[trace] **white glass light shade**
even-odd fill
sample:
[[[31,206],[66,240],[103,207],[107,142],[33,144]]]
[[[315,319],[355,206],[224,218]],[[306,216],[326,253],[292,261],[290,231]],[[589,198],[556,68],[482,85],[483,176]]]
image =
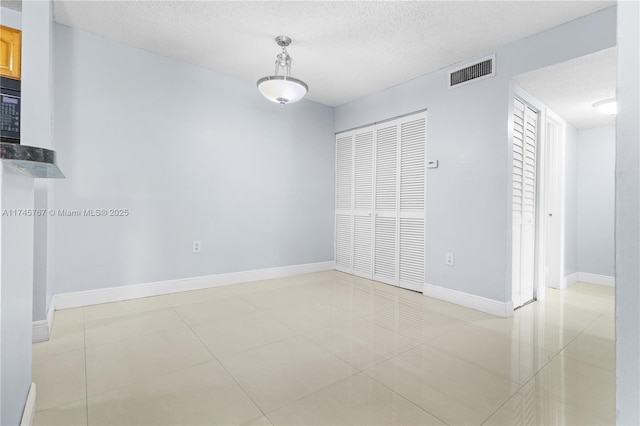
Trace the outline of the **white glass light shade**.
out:
[[[284,104],[296,102],[302,99],[308,91],[308,86],[302,81],[292,77],[278,76],[273,75],[261,78],[257,83],[259,89],[263,96],[276,103]]]
[[[598,109],[599,112],[606,115],[613,115],[617,114],[617,103],[615,99],[608,99],[610,100],[606,100],[595,103],[593,106]]]

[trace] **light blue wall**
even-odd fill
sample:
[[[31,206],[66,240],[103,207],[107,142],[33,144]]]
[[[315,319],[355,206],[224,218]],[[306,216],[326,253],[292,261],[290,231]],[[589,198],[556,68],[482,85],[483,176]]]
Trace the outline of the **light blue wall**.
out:
[[[566,277],[574,273],[579,272],[578,265],[578,158],[578,131],[572,126],[567,123],[565,138],[566,143],[565,164],[565,255],[564,276]]]
[[[22,28],[22,17],[20,12],[15,10],[4,7],[0,7],[0,24],[6,26],[13,28],[20,29]]]
[[[501,301],[511,300],[511,266],[508,260],[511,250],[509,127],[513,90],[509,85],[512,76],[615,46],[616,10],[612,7],[498,49],[497,50],[497,73],[495,77],[451,90],[447,89],[447,70],[441,70],[338,107],[334,113],[336,132],[422,109],[428,109],[428,137],[427,156],[440,162],[439,168],[427,170],[426,244],[426,282],[432,284]],[[445,252],[455,252],[456,266],[452,268],[444,264]]]
[[[55,182],[56,209],[129,209],[128,217],[55,217],[55,293],[59,293],[333,260],[334,163],[333,108],[306,100],[283,108],[264,99],[253,84],[56,24],[55,31],[55,135],[59,164],[68,179]],[[192,240],[202,241],[202,254],[192,254]]]
[[[640,25],[640,2],[620,1],[618,8],[618,59],[617,90],[618,114],[616,118],[616,200],[615,208],[616,258],[616,422],[619,425],[640,425],[640,328],[640,285],[640,182],[640,99]]]
[[[606,127],[579,131],[578,138],[578,203],[577,214],[578,232],[577,237],[578,259],[578,271],[583,272],[609,276],[614,276],[614,261],[615,249],[614,245],[615,165],[615,127]]]
[[[0,250],[0,375],[0,425],[19,425],[31,383],[31,355],[33,286],[33,217],[2,215],[0,222],[1,245]],[[0,210],[33,209],[33,197],[34,179],[0,163]]]
[[[51,0],[24,2],[21,16],[23,33],[22,38],[22,55],[21,96],[22,100],[21,123],[21,144],[54,149],[52,128],[53,118],[52,108],[53,102],[53,13]],[[47,216],[34,218],[34,252],[33,275],[34,286],[33,317],[35,321],[46,319],[52,291],[52,230],[50,226],[51,219]],[[48,179],[35,180],[34,207],[47,210],[54,195]]]
[[[33,218],[4,216],[0,217],[0,235],[1,239],[0,254],[0,425],[16,425],[20,424],[31,381],[32,309],[35,303],[32,286],[34,267],[34,241]],[[34,180],[0,163],[0,209],[26,209],[34,206],[33,192]],[[22,13],[2,7],[0,11],[0,24],[14,28],[22,29]]]

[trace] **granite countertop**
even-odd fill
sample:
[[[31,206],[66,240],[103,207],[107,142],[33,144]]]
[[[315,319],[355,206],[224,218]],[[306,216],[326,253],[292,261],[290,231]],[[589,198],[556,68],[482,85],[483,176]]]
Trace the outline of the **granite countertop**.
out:
[[[55,151],[38,147],[34,147],[10,143],[0,143],[0,157],[3,163],[12,167],[23,173],[35,178],[64,178],[64,175],[55,163]]]

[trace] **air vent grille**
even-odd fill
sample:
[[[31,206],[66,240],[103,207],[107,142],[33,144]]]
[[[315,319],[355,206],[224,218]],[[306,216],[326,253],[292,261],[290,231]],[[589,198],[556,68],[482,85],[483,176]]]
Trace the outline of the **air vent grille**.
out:
[[[455,87],[485,78],[492,77],[495,73],[495,54],[472,64],[453,70],[449,72],[449,88]]]

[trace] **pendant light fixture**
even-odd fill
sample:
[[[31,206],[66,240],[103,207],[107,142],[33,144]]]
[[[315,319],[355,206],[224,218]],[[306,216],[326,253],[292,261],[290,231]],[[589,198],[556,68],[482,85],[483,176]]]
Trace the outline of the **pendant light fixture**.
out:
[[[273,102],[279,103],[282,107],[286,104],[296,102],[302,99],[306,94],[308,90],[308,86],[301,80],[291,77],[291,67],[293,60],[286,49],[293,41],[287,36],[279,36],[275,38],[276,43],[281,47],[282,52],[276,56],[275,67],[275,74],[261,78],[257,82],[258,89],[267,99]]]
[[[608,99],[592,104],[597,110],[603,114],[608,115],[617,115],[617,106],[616,99]]]

